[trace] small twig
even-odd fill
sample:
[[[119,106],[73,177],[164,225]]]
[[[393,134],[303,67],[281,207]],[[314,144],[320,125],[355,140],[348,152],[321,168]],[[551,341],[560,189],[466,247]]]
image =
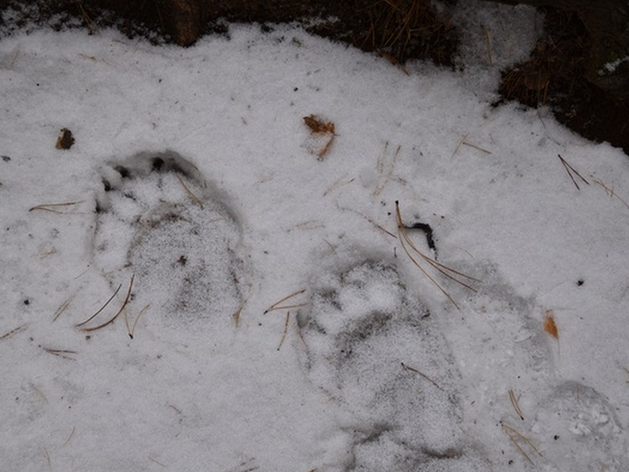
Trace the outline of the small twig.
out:
[[[283,298],[272,305],[268,309],[264,311],[264,315],[269,312],[283,309],[295,308],[304,306],[308,305],[305,303],[297,305],[285,306],[278,306],[283,302],[291,298],[306,292],[306,289],[302,289],[295,292]]]
[[[414,368],[407,365],[402,362],[401,365],[405,370],[408,370],[415,373],[419,375],[430,382],[431,383],[436,387],[441,390],[443,390],[438,384],[438,383],[417,369]]]
[[[202,199],[195,194],[185,183],[181,177],[180,178],[179,174],[175,174],[180,183],[191,198],[203,208],[203,203]]]
[[[573,173],[582,180],[585,184],[590,185],[588,181],[575,169],[559,154],[558,155],[558,156],[561,162],[572,181],[578,190],[580,190],[580,188],[578,184],[572,174]]]
[[[290,311],[288,311],[286,315],[286,316],[283,333],[282,337],[278,346],[277,349],[279,351],[285,339],[287,334],[290,317]]]
[[[515,394],[513,390],[514,389],[510,389],[508,393],[509,393],[509,397],[512,405],[516,413],[520,418],[522,420],[524,420],[523,414],[518,402],[518,399]]]

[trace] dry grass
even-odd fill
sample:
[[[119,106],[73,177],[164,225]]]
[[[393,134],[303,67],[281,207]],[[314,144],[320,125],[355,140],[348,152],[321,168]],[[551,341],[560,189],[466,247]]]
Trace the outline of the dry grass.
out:
[[[450,294],[420,263],[417,258],[422,260],[439,273],[460,285],[474,292],[477,290],[470,285],[471,282],[480,282],[480,280],[465,274],[438,262],[420,251],[415,245],[408,234],[406,227],[403,223],[398,201],[396,201],[396,214],[398,234],[397,237],[405,253],[411,261],[424,275],[431,282],[458,308],[459,307]]]

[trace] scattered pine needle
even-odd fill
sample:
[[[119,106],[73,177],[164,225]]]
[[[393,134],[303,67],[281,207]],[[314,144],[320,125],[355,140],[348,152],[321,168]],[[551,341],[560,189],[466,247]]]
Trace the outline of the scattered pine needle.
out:
[[[203,203],[202,199],[195,194],[185,183],[181,177],[180,178],[179,174],[175,174],[175,175],[180,183],[187,193],[191,198],[193,200],[203,208]]]
[[[121,283],[111,296],[100,309],[85,321],[76,325],[76,327],[80,327],[88,323],[104,310],[109,303],[110,303],[117,294],[123,285]]]
[[[70,297],[64,302],[63,302],[55,312],[53,316],[53,322],[57,320],[64,311],[66,310],[73,300],[76,294]]]
[[[70,441],[73,437],[75,433],[76,429],[76,426],[74,426],[68,438],[67,439],[61,447],[62,448],[66,446]]]
[[[462,145],[465,145],[473,148],[482,152],[486,154],[491,154],[491,151],[489,151],[467,141],[467,137],[469,136],[469,133],[466,133],[459,141],[452,155],[452,157],[454,157]]]
[[[458,309],[459,307],[452,297],[434,277],[430,275],[427,271],[413,256],[409,250],[409,248],[418,256],[440,273],[450,279],[462,286],[476,293],[476,290],[467,282],[465,282],[461,279],[466,279],[470,281],[479,282],[481,281],[438,262],[420,251],[414,244],[410,238],[401,217],[401,213],[399,207],[399,202],[396,200],[396,215],[398,231],[398,238],[404,251],[411,261]]]
[[[47,448],[43,447],[44,456],[45,456],[48,466],[49,470],[53,471],[52,470],[51,459],[48,451]]]
[[[264,311],[264,314],[274,311],[286,309],[298,308],[309,305],[308,303],[304,303],[293,305],[289,305],[281,306],[280,304],[289,299],[298,295],[305,293],[307,289],[302,289],[295,292],[283,298],[269,307],[269,308]]]
[[[382,192],[390,180],[393,174],[401,148],[399,144],[394,153],[390,163],[385,174],[384,161],[386,156],[389,143],[390,142],[386,141],[382,154],[378,157],[377,164],[377,169],[381,180],[374,190],[372,196],[376,197]]]
[[[150,304],[147,304],[147,305],[143,307],[135,319],[133,325],[130,329],[127,314],[125,309],[125,323],[127,327],[128,334],[131,339],[134,339],[134,336],[135,330],[139,320],[148,309],[150,306]]]
[[[594,182],[603,187],[610,198],[611,198],[615,197],[622,202],[627,209],[629,209],[629,205],[626,201],[616,194],[614,189],[609,187],[601,180],[597,178],[594,178]]]
[[[51,212],[57,214],[66,214],[66,212],[60,210],[60,209],[68,207],[82,203],[82,201],[75,201],[77,202],[54,203],[37,205],[33,207],[28,210],[30,212],[37,210]]]
[[[287,334],[289,324],[290,316],[290,311],[288,311],[286,315],[286,316],[283,333],[282,337],[279,344],[277,348],[277,351],[279,351],[284,342],[285,339]]]
[[[27,324],[23,324],[19,326],[1,336],[0,337],[0,341],[6,340],[18,333],[25,330],[27,326]]]
[[[493,65],[494,61],[493,60],[492,54],[491,39],[489,32],[489,30],[486,25],[482,25],[482,29],[484,34],[486,45],[489,64],[489,65]]]
[[[167,466],[164,464],[149,456],[148,459],[154,463],[162,467],[166,468]]]
[[[540,457],[544,457],[531,440],[516,429],[510,426],[503,422],[500,422],[501,426],[503,430],[516,447],[532,465],[536,465],[526,453],[520,444],[520,440],[521,441],[529,445],[529,447],[535,451]]]
[[[561,162],[572,181],[578,190],[580,190],[580,188],[577,182],[572,174],[574,173],[577,177],[581,179],[585,184],[590,185],[588,181],[577,171],[559,154],[558,155],[558,156]]]
[[[131,278],[127,294],[122,305],[115,315],[110,319],[104,323],[101,324],[95,327],[89,328],[80,328],[84,331],[91,332],[105,327],[114,322],[117,318],[122,312],[128,303],[130,298],[134,279],[134,275],[132,275]],[[82,323],[83,326],[86,322]]]
[[[410,371],[419,375],[430,382],[431,383],[437,388],[441,390],[443,390],[438,384],[438,383],[417,369],[414,368],[407,365],[402,362],[401,365],[404,369]]]
[[[79,354],[77,353],[79,352],[71,350],[57,349],[45,347],[41,346],[43,350],[48,353],[65,359],[70,360],[76,361],[76,358],[72,356]]]
[[[512,405],[516,413],[520,418],[522,420],[524,420],[523,414],[518,402],[518,399],[515,394],[513,390],[514,389],[510,389],[508,393],[509,393],[509,397]]]

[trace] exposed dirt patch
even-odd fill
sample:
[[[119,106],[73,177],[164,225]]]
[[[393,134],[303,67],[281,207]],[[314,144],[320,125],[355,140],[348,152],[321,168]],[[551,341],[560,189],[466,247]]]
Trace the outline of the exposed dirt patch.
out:
[[[593,84],[586,79],[587,67],[587,56],[590,45],[590,37],[578,14],[545,7],[546,23],[544,37],[540,39],[529,61],[523,63],[504,73],[499,91],[504,98],[518,101],[532,107],[550,104],[557,119],[571,129],[585,137],[597,141],[607,141],[629,154],[629,102],[616,97]]]

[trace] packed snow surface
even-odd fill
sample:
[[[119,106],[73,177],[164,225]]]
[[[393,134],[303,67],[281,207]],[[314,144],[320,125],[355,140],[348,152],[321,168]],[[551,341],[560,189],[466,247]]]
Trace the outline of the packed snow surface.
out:
[[[263,34],[258,26],[232,26],[227,37],[207,37],[190,49],[152,45],[110,31],[18,34],[0,40],[0,202],[0,381],[0,471],[123,471],[156,470],[230,472],[528,471],[621,472],[629,470],[627,426],[629,419],[629,253],[629,158],[607,145],[587,142],[556,123],[546,108],[524,109],[515,104],[494,105],[500,68],[527,57],[538,19],[532,10],[494,6],[458,16],[466,39],[456,72],[414,62],[401,69],[382,59],[309,35],[295,26],[282,26]],[[76,142],[68,150],[54,147],[61,127],[71,131]],[[519,28],[511,28],[507,11],[516,11]],[[495,40],[487,44],[481,25]]]

